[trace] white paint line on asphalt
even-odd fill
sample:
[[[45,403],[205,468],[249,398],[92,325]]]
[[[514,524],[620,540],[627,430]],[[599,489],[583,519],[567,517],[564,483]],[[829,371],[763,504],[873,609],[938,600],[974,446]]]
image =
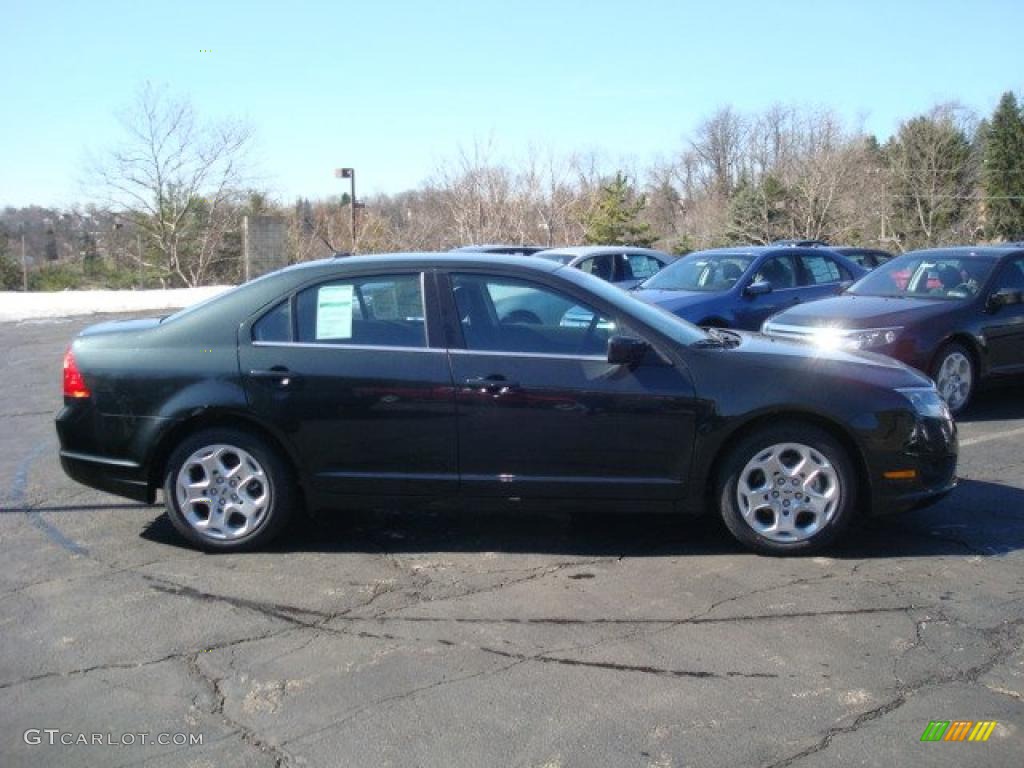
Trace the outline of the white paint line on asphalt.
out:
[[[964,447],[978,444],[996,440],[1006,439],[1018,436],[1024,436],[1024,427],[1021,427],[1005,431],[959,440],[960,447]]]

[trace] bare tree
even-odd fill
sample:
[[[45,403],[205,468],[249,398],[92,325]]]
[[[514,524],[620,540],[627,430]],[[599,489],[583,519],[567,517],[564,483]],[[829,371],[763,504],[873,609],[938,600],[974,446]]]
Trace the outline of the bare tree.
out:
[[[236,226],[237,205],[244,178],[245,157],[253,136],[248,125],[232,120],[210,123],[200,121],[191,104],[147,83],[140,89],[133,107],[120,117],[125,138],[101,159],[92,163],[92,174],[102,187],[102,197],[109,206],[124,213],[142,230],[148,245],[143,252],[159,255],[156,261],[138,253],[135,258],[174,281],[193,286],[203,282],[222,258],[221,247],[226,232]]]
[[[748,131],[747,121],[730,107],[726,105],[709,118],[700,123],[690,144],[698,160],[698,174],[706,191],[723,199],[727,198],[732,192],[739,180],[744,140]]]

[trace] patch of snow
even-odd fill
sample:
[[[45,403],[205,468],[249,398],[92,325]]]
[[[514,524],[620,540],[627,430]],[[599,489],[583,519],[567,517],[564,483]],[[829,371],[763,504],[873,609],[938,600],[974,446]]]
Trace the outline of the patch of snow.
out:
[[[227,290],[231,287],[222,285],[180,289],[136,290],[99,290],[47,292],[0,292],[0,322],[8,322],[59,318],[80,315],[178,309],[197,303]]]

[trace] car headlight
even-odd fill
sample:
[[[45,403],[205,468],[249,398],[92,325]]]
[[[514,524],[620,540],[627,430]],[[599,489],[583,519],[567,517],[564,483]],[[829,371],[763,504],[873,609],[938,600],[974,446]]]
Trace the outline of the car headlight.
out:
[[[815,330],[813,339],[817,345],[830,348],[869,349],[893,344],[903,327],[896,327],[852,330],[828,327],[823,327]]]
[[[917,387],[913,388],[902,388],[896,390],[909,401],[917,414],[924,417],[940,419],[947,421],[952,421],[952,416],[945,401],[939,394],[935,387]]]

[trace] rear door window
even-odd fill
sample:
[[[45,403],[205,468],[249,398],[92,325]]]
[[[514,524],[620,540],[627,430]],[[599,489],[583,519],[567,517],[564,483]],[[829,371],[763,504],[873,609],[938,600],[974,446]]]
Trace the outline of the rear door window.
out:
[[[364,277],[328,282],[305,289],[297,295],[298,342],[339,345],[402,347],[427,347],[426,340],[421,274],[407,274]]]
[[[800,259],[804,268],[804,285],[821,285],[839,283],[843,278],[839,265],[832,259],[822,254],[801,255]]]

